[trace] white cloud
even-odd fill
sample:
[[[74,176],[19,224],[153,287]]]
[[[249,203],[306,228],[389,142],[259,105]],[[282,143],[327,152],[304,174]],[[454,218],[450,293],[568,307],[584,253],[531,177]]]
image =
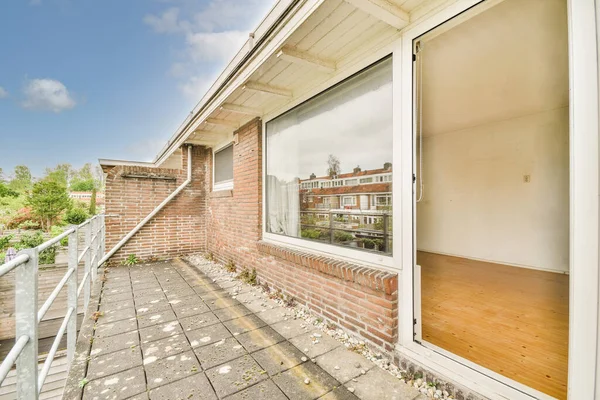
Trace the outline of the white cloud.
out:
[[[4,89],[4,88],[0,86],[0,99],[8,97],[9,95],[8,91]]]
[[[148,25],[157,33],[166,34],[175,34],[181,36],[182,50],[179,54],[179,59],[175,60],[167,73],[178,80],[178,87],[185,94],[196,100],[203,95],[210,85],[214,76],[235,54],[247,40],[250,31],[262,17],[275,0],[212,0],[200,10],[197,9],[198,1],[170,0],[169,3],[177,3],[177,7],[172,7],[157,15],[146,15],[142,21]]]
[[[176,33],[184,31],[187,24],[179,20],[179,14],[180,10],[175,7],[169,9],[164,12],[159,16],[151,15],[146,15],[143,20],[145,23],[153,28],[155,32],[160,33]]]
[[[24,89],[25,100],[22,102],[22,106],[27,109],[51,111],[58,113],[62,111],[74,108],[76,103],[64,84],[57,80],[49,79],[33,79],[28,81]]]

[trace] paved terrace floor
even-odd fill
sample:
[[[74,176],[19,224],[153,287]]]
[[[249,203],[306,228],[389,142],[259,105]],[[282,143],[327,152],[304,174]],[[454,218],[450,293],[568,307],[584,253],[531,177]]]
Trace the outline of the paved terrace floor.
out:
[[[340,342],[305,325],[305,321],[292,319],[276,302],[256,297],[255,289],[247,285],[233,287],[237,283],[218,285],[196,268],[177,260],[168,262],[110,269],[101,294],[100,316],[96,322],[83,399],[225,399],[232,400],[275,399],[335,399],[394,400],[425,399],[415,389],[401,382],[359,355],[346,349]]]

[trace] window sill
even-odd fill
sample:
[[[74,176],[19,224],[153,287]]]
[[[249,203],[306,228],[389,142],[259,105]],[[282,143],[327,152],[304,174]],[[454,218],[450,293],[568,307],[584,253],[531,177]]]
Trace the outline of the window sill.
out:
[[[397,274],[373,267],[323,256],[281,245],[261,240],[257,244],[259,252],[283,260],[296,264],[308,269],[325,274],[345,281],[352,282],[377,292],[382,292],[389,296],[398,291],[398,279]]]
[[[233,190],[219,189],[221,190],[217,189],[210,193],[210,197],[213,198],[220,198],[233,197]]]

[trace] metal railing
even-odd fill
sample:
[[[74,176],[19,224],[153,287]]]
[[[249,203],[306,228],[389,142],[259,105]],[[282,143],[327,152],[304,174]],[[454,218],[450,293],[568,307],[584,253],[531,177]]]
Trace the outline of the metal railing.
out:
[[[300,229],[308,228],[326,232],[327,241],[331,244],[336,244],[335,232],[345,232],[353,234],[355,236],[361,236],[363,241],[369,238],[376,238],[381,240],[381,245],[377,252],[391,253],[392,247],[390,243],[392,239],[391,222],[392,215],[391,210],[366,210],[356,209],[352,210],[334,209],[327,209],[322,211],[316,210],[300,210]],[[370,217],[381,222],[380,228],[371,228],[364,226],[355,227],[347,226],[353,224],[352,218],[363,218]],[[304,215],[326,216],[326,219],[320,219],[311,223],[302,217]],[[343,219],[340,222],[335,220],[339,218]],[[324,238],[320,238],[322,242]]]
[[[34,248],[22,250],[14,259],[0,266],[0,278],[15,269],[15,314],[16,332],[14,345],[0,366],[0,386],[16,362],[17,399],[37,399],[41,391],[63,336],[67,333],[67,361],[69,366],[74,357],[77,338],[77,328],[78,300],[82,292],[84,293],[84,313],[88,306],[91,290],[91,282],[95,281],[98,269],[105,250],[105,232],[104,215],[97,215]],[[39,253],[59,243],[63,238],[68,238],[68,270],[43,305],[38,310],[38,263]],[[38,374],[38,332],[39,324],[65,286],[67,286],[67,303],[65,315],[42,368]],[[78,248],[79,234],[81,229],[85,229],[85,247],[80,253]],[[85,270],[81,281],[78,285],[78,266],[83,260]]]

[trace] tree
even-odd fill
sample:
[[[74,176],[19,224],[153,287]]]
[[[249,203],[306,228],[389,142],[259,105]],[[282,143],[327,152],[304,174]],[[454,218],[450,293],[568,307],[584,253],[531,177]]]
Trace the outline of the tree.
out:
[[[4,183],[5,182],[5,178],[4,173],[2,168],[0,166],[0,183]]]
[[[28,204],[32,207],[32,211],[41,221],[43,230],[49,230],[56,219],[64,210],[68,209],[71,204],[66,188],[53,180],[49,179],[44,179],[34,184],[32,191],[28,199]]]
[[[0,182],[0,197],[18,197],[19,195],[19,193],[11,189],[5,184],[1,181]]]
[[[95,176],[96,171],[94,171],[90,163],[86,163],[82,168],[75,173],[71,181],[70,188],[71,191],[91,191],[95,188],[97,189],[101,187],[101,183],[99,179]]]
[[[328,165],[327,172],[328,177],[333,177],[338,175],[341,173],[340,166],[340,161],[337,157],[332,154],[330,154],[327,161]]]
[[[24,165],[17,165],[14,170],[14,174],[12,179],[9,184],[9,186],[11,189],[20,193],[24,193],[32,189],[32,176],[30,171],[28,167]]]
[[[87,192],[91,191],[95,188],[96,182],[93,180],[82,180],[74,179],[72,182],[70,187],[71,191],[80,192]]]
[[[73,177],[74,173],[72,166],[68,163],[64,163],[62,164],[58,164],[54,169],[46,168],[46,179],[53,180],[63,186],[68,187],[69,183]]]
[[[90,201],[89,214],[92,216],[96,214],[96,188],[92,188],[92,193]]]

